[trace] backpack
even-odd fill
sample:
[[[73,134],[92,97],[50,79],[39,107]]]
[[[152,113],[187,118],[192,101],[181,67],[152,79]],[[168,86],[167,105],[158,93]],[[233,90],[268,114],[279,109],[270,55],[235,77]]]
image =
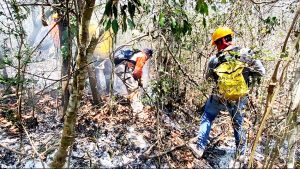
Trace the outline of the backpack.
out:
[[[114,61],[115,65],[118,65],[122,63],[123,61],[127,61],[133,64],[134,65],[135,65],[135,61],[131,60],[132,56],[136,53],[140,52],[140,50],[132,50],[129,49],[125,50],[121,50],[121,56],[114,58]]]
[[[119,77],[127,87],[130,82],[128,83],[127,80],[130,80],[130,77],[126,77],[126,74],[129,73],[131,74],[133,71],[136,65],[136,61],[132,60],[133,55],[141,51],[139,50],[132,50],[128,49],[126,50],[121,50],[121,54],[114,58],[114,62],[115,66],[122,64],[124,65],[124,70],[116,74],[119,76]]]
[[[225,51],[219,54],[218,58],[219,62],[214,70],[215,75],[216,73],[217,79],[217,88],[218,92],[221,96],[223,98],[227,100],[236,101],[245,96],[248,94],[249,90],[246,80],[243,74],[247,67],[247,64],[239,60],[239,55],[237,54],[240,48],[236,48],[229,51]]]

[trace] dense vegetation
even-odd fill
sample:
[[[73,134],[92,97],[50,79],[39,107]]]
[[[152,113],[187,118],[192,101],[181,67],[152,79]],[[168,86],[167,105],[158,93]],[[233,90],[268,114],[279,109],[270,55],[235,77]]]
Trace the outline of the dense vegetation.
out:
[[[103,167],[199,167],[207,168],[232,167],[235,160],[231,120],[227,113],[222,112],[214,123],[209,146],[201,159],[196,159],[185,144],[197,135],[203,105],[211,91],[213,84],[205,79],[208,59],[218,51],[211,44],[211,35],[216,28],[226,25],[235,31],[234,44],[250,48],[255,52],[255,58],[261,59],[268,73],[251,87],[250,100],[246,110],[244,127],[247,131],[248,167],[270,168],[279,167],[299,167],[299,140],[300,86],[299,35],[300,24],[299,19],[300,9],[299,2],[295,0],[271,0],[267,1],[255,0],[197,0],[193,1],[173,0],[144,1],[140,0],[109,0],[105,1],[85,0],[48,0],[36,1],[0,0],[0,132],[0,168],[11,167]],[[110,90],[110,95],[104,95],[99,86],[103,85],[99,75],[99,63],[105,59],[112,60],[121,50],[127,47],[137,49],[148,47],[154,50],[154,56],[149,60],[143,86],[129,95],[120,95]],[[141,110],[136,112],[136,106],[143,103]],[[113,84],[106,87],[114,88]]]

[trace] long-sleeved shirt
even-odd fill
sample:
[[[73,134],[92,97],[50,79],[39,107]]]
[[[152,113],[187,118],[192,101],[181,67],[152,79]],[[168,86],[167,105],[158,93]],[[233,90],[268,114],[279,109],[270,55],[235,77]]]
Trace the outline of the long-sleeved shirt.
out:
[[[145,53],[141,51],[142,52],[139,52],[133,55],[131,59],[129,60],[135,61],[135,65],[133,73],[133,76],[136,80],[141,79],[142,75],[143,71],[142,73],[143,67],[148,59],[148,57]]]
[[[241,62],[247,63],[248,67],[250,68],[248,73],[246,75],[246,82],[248,78],[249,80],[249,76],[263,76],[266,72],[266,71],[261,61],[253,58],[254,54],[252,50],[248,48],[242,48],[231,46],[228,47],[222,51],[218,52],[231,51],[236,51],[234,50],[238,49],[237,51],[239,58]],[[219,59],[218,54],[211,57],[208,63],[208,67],[207,71],[206,78],[211,78],[215,80],[215,76],[214,69],[218,66],[220,62]]]

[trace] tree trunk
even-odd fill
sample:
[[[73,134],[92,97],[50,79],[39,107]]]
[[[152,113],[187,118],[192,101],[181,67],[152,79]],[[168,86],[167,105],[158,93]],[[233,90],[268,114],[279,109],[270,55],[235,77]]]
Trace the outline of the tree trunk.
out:
[[[4,85],[0,84],[0,86],[3,86],[5,88],[4,93],[4,95],[11,94],[12,93],[11,86],[9,85]],[[8,79],[8,74],[6,68],[6,66],[4,66],[2,72],[2,74],[4,79]],[[0,61],[2,59],[0,54]]]
[[[299,117],[300,117],[300,105],[299,101],[300,95],[300,65],[298,65],[298,67],[295,73],[295,79],[293,89],[295,95],[292,97],[294,97],[292,101],[291,114],[288,123],[291,127],[290,134],[286,135],[288,136],[288,154],[287,167],[290,168],[295,168],[295,156],[297,148],[297,142],[299,138],[299,128],[298,123],[299,125],[299,119],[296,118]]]
[[[278,75],[279,68],[282,64],[282,60],[279,60],[276,64],[275,69],[271,78],[271,80],[268,87],[268,93],[266,99],[266,104],[262,119],[261,121],[252,146],[249,160],[249,164],[248,167],[251,168],[253,167],[254,158],[254,154],[258,145],[260,137],[261,137],[263,129],[264,128],[268,118],[270,114],[277,96],[279,94],[280,90],[284,84],[284,79],[286,78],[287,74],[287,70],[290,63],[290,61],[287,62],[283,67],[283,69],[279,79],[277,79]],[[300,13],[300,4],[298,4],[297,11],[295,14],[294,18],[286,37],[281,51],[281,54],[286,53],[286,49],[288,40],[291,34],[293,28],[297,20]]]
[[[58,27],[59,27],[60,45],[62,59],[61,76],[62,77],[68,76],[67,78],[63,78],[61,82],[62,90],[62,117],[64,117],[66,112],[70,95],[69,84],[70,77],[69,77],[71,65],[72,52],[71,48],[72,38],[70,27],[70,19],[68,10],[68,1],[66,1],[67,11],[67,16],[66,16],[59,22]]]
[[[90,86],[93,99],[93,104],[95,105],[99,105],[101,101],[100,99],[102,99],[99,96],[97,88],[97,82],[96,78],[95,69],[93,65],[91,63],[88,67],[88,73]]]
[[[63,78],[62,81],[62,112],[62,116],[63,118],[65,114],[64,113],[66,112],[70,95],[69,84],[69,79],[71,78],[67,77],[69,78]],[[61,77],[67,76],[69,75],[69,71],[70,67],[71,59],[70,55],[68,53],[67,57],[63,58],[62,65],[61,73]]]
[[[297,142],[299,138],[299,126],[298,124],[300,119],[297,119],[297,114],[299,117],[300,113],[300,104],[298,104],[297,109],[294,111],[292,113],[291,122],[290,120],[291,128],[290,135],[288,135],[288,155],[287,164],[287,168],[295,168],[295,164],[297,145],[298,147]]]
[[[92,94],[93,100],[93,104],[98,105],[101,101],[101,97],[100,99],[99,93],[97,89],[97,83],[95,71],[95,67],[94,66],[91,62],[92,62],[92,58],[93,52],[94,52],[99,40],[101,36],[104,32],[105,31],[101,30],[97,38],[96,39],[95,34],[91,39],[91,41],[88,48],[87,47],[86,53],[88,60],[89,63],[88,68],[88,74],[90,86]],[[102,23],[103,18],[100,22]]]
[[[66,162],[66,158],[68,155],[68,148],[73,144],[75,137],[75,129],[77,113],[84,90],[84,85],[87,73],[87,59],[86,52],[88,41],[88,35],[89,26],[95,3],[95,0],[86,0],[81,20],[81,24],[79,38],[80,36],[78,47],[79,45],[79,49],[78,54],[76,60],[76,69],[73,78],[72,87],[73,89],[70,96],[67,109],[66,114],[62,136],[59,148],[54,157],[53,161],[50,166],[53,168],[62,168]]]

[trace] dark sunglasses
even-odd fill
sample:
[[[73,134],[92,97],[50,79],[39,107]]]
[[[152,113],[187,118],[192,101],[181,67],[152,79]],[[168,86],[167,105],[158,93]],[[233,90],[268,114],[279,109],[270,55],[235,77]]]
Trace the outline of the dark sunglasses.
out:
[[[222,38],[217,39],[215,42],[216,45],[219,45],[223,43],[223,40],[222,39],[224,38],[226,42],[231,42],[232,40],[232,36],[230,35],[228,35]]]

